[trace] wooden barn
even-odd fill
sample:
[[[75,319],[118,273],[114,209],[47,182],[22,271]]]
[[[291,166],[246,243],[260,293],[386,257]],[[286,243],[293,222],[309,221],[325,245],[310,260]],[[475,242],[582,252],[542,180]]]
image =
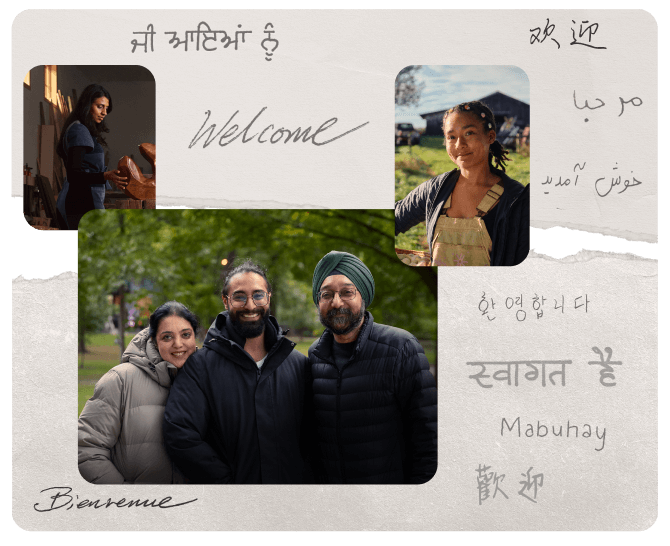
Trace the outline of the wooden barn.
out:
[[[498,139],[505,147],[514,149],[516,137],[529,125],[530,117],[530,108],[529,104],[509,96],[501,92],[497,91],[478,100],[485,104],[493,111],[498,129]],[[425,135],[436,136],[442,136],[442,120],[446,111],[452,106],[439,111],[422,114],[421,117],[426,120],[426,128]]]

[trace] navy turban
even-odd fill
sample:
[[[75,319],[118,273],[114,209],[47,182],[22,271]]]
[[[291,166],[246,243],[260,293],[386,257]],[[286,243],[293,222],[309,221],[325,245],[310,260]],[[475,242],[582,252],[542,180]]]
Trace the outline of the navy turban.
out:
[[[358,258],[350,253],[337,251],[331,251],[320,260],[315,269],[313,279],[313,299],[315,304],[318,305],[318,294],[322,285],[326,278],[332,274],[334,270],[350,279],[360,293],[367,307],[370,305],[373,300],[375,292],[375,287],[373,275],[364,263]]]

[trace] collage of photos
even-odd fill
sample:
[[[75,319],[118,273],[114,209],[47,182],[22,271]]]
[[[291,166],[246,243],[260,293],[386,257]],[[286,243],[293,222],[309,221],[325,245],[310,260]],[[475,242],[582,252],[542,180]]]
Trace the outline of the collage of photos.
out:
[[[529,84],[524,72],[515,67],[408,66],[396,77],[395,210],[156,210],[155,84],[150,73],[140,66],[39,66],[30,71],[24,84],[24,216],[38,230],[79,230],[78,468],[83,479],[95,484],[223,483],[418,484],[429,482],[437,470],[437,269],[431,266],[492,266],[521,264],[529,251]]]
[[[47,531],[71,542],[72,532],[135,535],[158,532],[170,543],[183,541],[187,532],[232,533],[245,542],[260,531],[308,541],[381,532],[405,543],[408,532],[457,534],[475,545],[497,539],[531,542],[561,532],[616,541],[667,534],[663,517],[663,368],[663,311],[657,266],[666,257],[662,241],[662,64],[658,17],[645,7],[566,10],[459,6],[234,7],[209,3],[202,5],[121,5],[16,7],[9,34],[11,198],[12,357],[9,407],[11,480],[8,521],[18,535]],[[535,138],[531,176],[531,119]]]

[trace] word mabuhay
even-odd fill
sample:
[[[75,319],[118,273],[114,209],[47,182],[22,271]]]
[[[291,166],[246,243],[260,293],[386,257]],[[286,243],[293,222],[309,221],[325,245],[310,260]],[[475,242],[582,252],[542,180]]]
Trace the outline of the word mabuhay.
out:
[[[563,437],[563,425],[546,425],[537,420],[535,423],[526,423],[523,435],[528,438],[535,437],[539,438],[552,437]],[[517,435],[520,439],[522,436],[522,425],[519,416],[510,423],[504,416],[501,420],[501,436],[505,436],[505,431],[509,435]],[[574,438],[591,438],[593,427],[589,424],[583,424],[581,433],[578,425],[571,424],[568,419],[565,434],[565,438],[570,438],[570,431],[574,430]],[[595,448],[596,451],[603,451],[605,444],[606,428],[602,427],[602,434],[599,434],[599,427],[595,426],[595,437],[602,441],[600,448]]]
[[[128,500],[124,498],[116,501],[109,498],[105,501],[99,499],[93,500],[85,499],[78,501],[80,495],[71,495],[73,489],[64,485],[60,487],[50,487],[39,492],[46,495],[46,499],[42,502],[34,503],[34,509],[39,512],[47,512],[63,508],[68,510],[74,507],[78,509],[89,508],[91,507],[95,509],[115,507],[118,508],[131,508],[135,507],[150,508],[162,508],[160,509],[179,507],[197,501],[198,498],[175,504],[170,504],[173,499],[169,496],[159,500],[155,499],[151,500],[147,499]]]
[[[192,148],[201,138],[205,137],[203,148],[208,146],[221,135],[218,142],[221,147],[229,145],[241,136],[241,143],[245,144],[255,139],[261,144],[267,143],[274,144],[282,142],[286,144],[292,140],[294,144],[301,140],[304,144],[311,140],[312,145],[320,146],[328,144],[361,128],[369,123],[369,121],[327,140],[317,142],[317,137],[337,123],[338,118],[334,117],[325,121],[310,135],[312,129],[311,125],[303,131],[301,127],[293,130],[282,127],[275,130],[275,124],[268,125],[261,131],[249,136],[250,129],[268,107],[263,107],[242,131],[238,131],[240,125],[234,124],[222,135],[221,134],[229,125],[240,111],[236,111],[215,135],[216,124],[211,125],[205,129],[212,112],[208,109],[205,113],[207,117],[194,137],[188,147]]]
[[[490,498],[495,499],[498,492],[507,499],[509,498],[501,486],[506,474],[499,474],[496,472],[488,472],[492,467],[481,464],[475,470],[477,473],[477,487],[479,498],[479,505],[481,505]],[[522,486],[517,494],[536,504],[537,500],[538,489],[544,485],[544,474],[540,473],[531,476],[532,465],[526,473],[521,474],[525,479],[519,482]],[[491,497],[491,487],[495,488]]]

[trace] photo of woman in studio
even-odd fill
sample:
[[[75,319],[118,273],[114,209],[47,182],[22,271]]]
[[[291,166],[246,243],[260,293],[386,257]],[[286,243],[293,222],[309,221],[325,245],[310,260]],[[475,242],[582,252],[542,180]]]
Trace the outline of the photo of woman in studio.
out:
[[[63,189],[59,195],[57,206],[59,212],[70,230],[76,230],[83,215],[91,209],[104,209],[105,189],[111,189],[109,182],[113,182],[121,189],[128,184],[128,178],[122,176],[119,170],[107,170],[103,146],[107,144],[102,134],[110,132],[104,120],[112,111],[113,107],[111,94],[99,84],[91,84],[84,89],[75,106],[65,122],[65,128],[61,135],[57,148],[57,152],[64,164],[67,173]]]

